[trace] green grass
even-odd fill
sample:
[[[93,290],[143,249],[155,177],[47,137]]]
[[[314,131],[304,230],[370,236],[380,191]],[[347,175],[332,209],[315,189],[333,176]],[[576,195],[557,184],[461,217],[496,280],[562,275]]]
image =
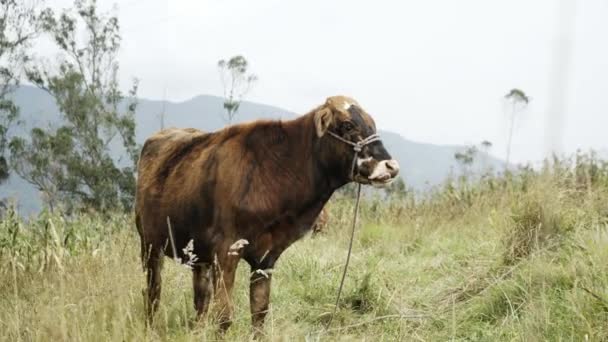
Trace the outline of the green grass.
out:
[[[338,313],[329,332],[322,329],[332,309],[346,254],[353,202],[339,197],[330,203],[330,221],[326,231],[313,238],[306,237],[289,248],[279,260],[273,280],[271,309],[265,329],[269,340],[468,341],[608,341],[608,178],[606,169],[557,166],[540,172],[523,171],[518,175],[444,186],[422,200],[364,201],[351,263]],[[0,224],[0,341],[76,340],[80,341],[219,340],[211,316],[205,324],[192,325],[194,315],[190,271],[166,258],[160,309],[153,327],[145,328],[142,295],[144,278],[139,261],[139,243],[130,215],[117,214],[109,218],[88,214],[68,219],[45,213],[27,222],[9,213]],[[225,340],[247,340],[251,338],[248,298],[248,266],[240,264],[234,296],[236,310],[234,322]]]

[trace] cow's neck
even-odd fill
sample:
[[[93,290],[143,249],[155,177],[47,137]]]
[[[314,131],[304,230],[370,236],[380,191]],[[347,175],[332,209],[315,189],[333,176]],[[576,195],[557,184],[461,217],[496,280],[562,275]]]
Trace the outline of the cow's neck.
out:
[[[285,122],[284,126],[287,131],[287,136],[291,141],[292,146],[298,146],[298,158],[301,163],[291,163],[302,165],[301,169],[293,171],[305,178],[302,180],[310,187],[309,198],[301,202],[320,200],[324,203],[330,198],[334,191],[348,182],[343,173],[336,174],[336,166],[325,160],[327,152],[321,142],[321,138],[317,137],[313,119],[313,114],[311,113],[291,121]],[[303,170],[310,170],[313,172],[307,172]]]
[[[297,119],[280,123],[281,137],[281,144],[272,144],[273,148],[267,151],[267,162],[276,163],[273,168],[275,178],[272,183],[281,186],[268,188],[274,191],[276,208],[270,211],[264,229],[255,232],[255,236],[250,237],[253,244],[253,249],[245,258],[253,267],[262,268],[271,267],[280,254],[292,243],[303,236],[309,231],[318,215],[335,190],[347,182],[343,176],[332,174],[332,170],[339,170],[336,164],[332,164],[323,159],[323,155],[331,155],[323,147],[315,131],[312,114],[308,114]],[[264,264],[260,264],[258,260],[261,255],[265,255],[270,250],[268,257],[264,259]],[[281,147],[287,147],[289,153],[285,153]]]

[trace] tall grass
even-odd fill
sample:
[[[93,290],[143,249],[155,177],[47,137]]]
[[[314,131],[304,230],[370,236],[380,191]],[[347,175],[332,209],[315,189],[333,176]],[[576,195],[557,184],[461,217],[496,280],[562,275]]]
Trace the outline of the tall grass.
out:
[[[280,259],[273,280],[271,311],[265,324],[268,340],[486,340],[518,340],[525,341],[556,340],[597,341],[608,340],[608,166],[591,155],[578,155],[567,161],[554,160],[538,172],[526,167],[498,178],[488,175],[474,181],[458,180],[448,182],[421,198],[408,197],[387,201],[367,200],[362,203],[362,215],[343,297],[332,328],[326,332],[322,327],[331,311],[347,247],[348,230],[354,202],[338,197],[329,203],[330,216],[327,229],[313,238],[307,237],[293,245]],[[207,324],[192,324],[193,312],[190,270],[167,259],[163,276],[163,293],[159,312],[152,327],[145,327],[142,292],[144,279],[139,258],[139,244],[131,215],[117,214],[108,218],[90,214],[66,218],[45,212],[27,221],[10,210],[0,223],[0,340],[13,341],[77,340],[82,341],[219,340],[211,315]],[[243,264],[239,269],[234,297],[236,310],[234,324],[225,337],[227,341],[251,339],[248,303],[248,267]]]

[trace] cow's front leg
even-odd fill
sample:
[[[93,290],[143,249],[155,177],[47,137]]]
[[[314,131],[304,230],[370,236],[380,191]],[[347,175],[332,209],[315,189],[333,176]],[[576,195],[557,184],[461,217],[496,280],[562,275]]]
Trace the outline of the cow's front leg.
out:
[[[250,307],[252,318],[252,326],[255,337],[261,337],[263,334],[263,329],[264,321],[269,309],[271,282],[272,272],[271,274],[271,269],[256,269],[252,266],[252,273],[250,279]]]
[[[213,281],[211,265],[206,263],[201,263],[193,266],[193,278],[194,300],[194,304],[196,311],[198,321],[202,321],[208,310],[213,291]]]
[[[282,251],[272,247],[270,235],[263,235],[257,242],[245,257],[251,268],[250,283],[250,307],[252,319],[252,328],[255,338],[259,338],[264,336],[264,321],[269,309],[272,273],[277,259]]]
[[[217,316],[221,331],[224,332],[231,326],[234,309],[232,298],[232,294],[237,266],[242,254],[242,250],[249,243],[242,239],[220,249],[216,256],[214,263],[215,294],[217,303]]]

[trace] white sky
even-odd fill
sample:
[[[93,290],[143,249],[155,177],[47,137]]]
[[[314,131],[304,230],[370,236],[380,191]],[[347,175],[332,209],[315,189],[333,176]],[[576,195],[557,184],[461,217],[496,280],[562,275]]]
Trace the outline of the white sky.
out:
[[[247,99],[303,113],[320,103],[328,96],[338,94],[352,95],[372,114],[380,128],[395,131],[410,140],[440,144],[469,144],[489,140],[494,143],[493,154],[504,158],[507,126],[501,97],[514,87],[522,88],[533,100],[518,124],[514,138],[513,159],[517,161],[542,159],[546,150],[545,124],[550,95],[555,45],[558,34],[559,0],[524,1],[451,0],[399,1],[310,0],[304,1],[252,0],[99,0],[100,7],[108,9],[116,2],[122,27],[121,76],[126,89],[133,76],[140,79],[140,97],[162,100],[166,86],[168,99],[178,101],[202,94],[222,95],[217,67],[217,60],[239,54],[246,56],[259,81]],[[572,48],[564,100],[563,136],[557,138],[569,153],[581,148],[608,149],[605,131],[608,124],[608,0],[579,0],[573,13]],[[69,5],[71,0],[50,1],[57,7]]]

